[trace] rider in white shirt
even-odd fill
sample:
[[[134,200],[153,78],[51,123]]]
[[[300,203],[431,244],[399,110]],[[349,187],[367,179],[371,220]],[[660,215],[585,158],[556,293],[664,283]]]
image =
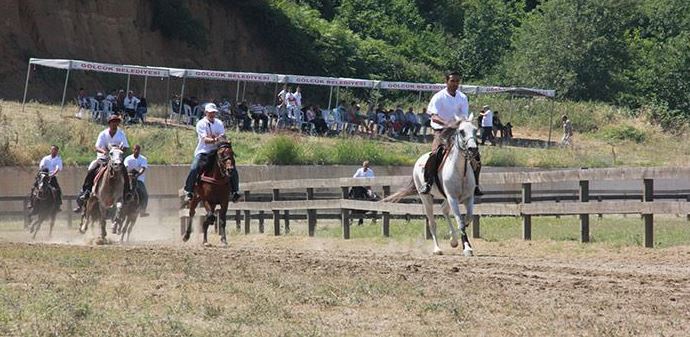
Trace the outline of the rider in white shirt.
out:
[[[145,217],[149,215],[146,211],[148,203],[148,195],[145,183],[145,173],[148,168],[147,158],[141,154],[141,147],[138,143],[133,146],[133,153],[125,158],[123,162],[128,172],[136,171],[137,176],[134,188],[140,198],[140,216]]]
[[[58,173],[63,169],[63,164],[60,156],[59,155],[59,147],[56,145],[52,145],[50,149],[50,154],[42,158],[39,164],[39,172],[41,171],[48,172],[50,178],[49,182],[50,186],[54,189],[57,203],[58,207],[58,212],[60,206],[62,203],[62,193],[57,178]],[[38,178],[34,184],[34,188],[38,188]],[[31,204],[29,208],[33,208],[33,204]],[[33,199],[30,200],[33,202]]]
[[[117,128],[122,120],[119,115],[115,114],[108,117],[108,128],[102,131],[98,136],[95,147],[97,158],[91,162],[88,168],[88,172],[85,178],[80,195],[76,200],[78,207],[74,209],[74,212],[81,212],[83,207],[84,202],[89,196],[93,187],[94,180],[99,168],[106,164],[108,160],[109,146],[118,146],[125,152],[129,147],[126,136],[122,130]],[[129,181],[125,178],[124,189],[125,195],[130,190]],[[126,170],[123,165],[124,176],[126,176]]]
[[[469,104],[467,96],[462,93],[459,89],[460,83],[460,76],[459,72],[454,71],[449,73],[445,77],[446,87],[435,94],[431,99],[428,105],[427,112],[431,118],[431,126],[435,135],[432,144],[432,153],[430,154],[424,169],[425,184],[419,192],[424,194],[429,193],[435,177],[444,152],[442,148],[448,138],[455,129],[448,127],[458,118],[469,118]],[[479,188],[479,173],[481,169],[479,150],[471,152],[470,162],[474,171],[477,186],[475,190],[475,195],[481,195]]]
[[[186,195],[186,199],[189,200],[193,197],[193,188],[201,173],[201,169],[207,165],[209,158],[218,148],[218,144],[226,140],[224,127],[222,121],[215,118],[216,114],[218,110],[215,104],[209,102],[204,109],[206,116],[197,122],[196,126],[196,130],[198,137],[198,142],[188,176],[185,182],[184,190]],[[233,169],[230,181],[231,186],[231,190],[233,194],[232,201],[235,202],[239,199],[239,177],[236,169]]]

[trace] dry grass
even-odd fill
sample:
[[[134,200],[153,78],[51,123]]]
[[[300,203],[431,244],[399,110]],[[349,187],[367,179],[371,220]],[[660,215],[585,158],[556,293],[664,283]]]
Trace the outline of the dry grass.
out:
[[[430,242],[422,240],[404,240],[308,238],[300,234],[276,237],[266,234],[241,235],[232,231],[229,248],[201,248],[197,241],[183,246],[171,226],[148,222],[135,229],[134,244],[95,247],[73,240],[71,245],[12,243],[4,240],[24,241],[29,234],[4,230],[0,244],[0,335],[17,336],[204,336],[233,335],[260,336],[354,336],[371,335],[394,336],[684,336],[690,323],[690,269],[686,268],[690,252],[689,246],[655,249],[613,246],[599,243],[583,245],[574,242],[503,240],[498,242],[474,240],[477,257],[466,259],[443,242],[446,256],[429,256]],[[73,231],[57,233],[63,238],[80,236]],[[154,238],[158,232],[158,241],[142,241],[143,237]]]

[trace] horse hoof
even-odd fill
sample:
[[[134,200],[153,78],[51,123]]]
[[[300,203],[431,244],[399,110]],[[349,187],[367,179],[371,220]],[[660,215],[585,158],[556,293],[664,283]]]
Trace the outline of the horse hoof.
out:
[[[213,245],[208,242],[204,242],[203,245],[205,247],[213,247],[211,246]]]
[[[96,239],[95,242],[96,245],[104,245],[106,243],[104,238],[100,237]]]
[[[469,249],[467,249],[463,250],[463,255],[467,257],[469,257],[474,256],[473,251],[470,247]]]
[[[182,238],[183,242],[187,242],[190,238],[190,236],[188,233],[184,235],[183,236]]]
[[[440,250],[434,250],[433,253],[433,255],[443,255],[443,252]]]
[[[452,248],[457,248],[459,244],[458,241],[459,240],[451,240],[450,244]]]

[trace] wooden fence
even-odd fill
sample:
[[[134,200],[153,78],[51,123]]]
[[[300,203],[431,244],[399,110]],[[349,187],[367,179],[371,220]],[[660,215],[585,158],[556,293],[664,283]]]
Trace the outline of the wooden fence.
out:
[[[654,214],[685,214],[690,221],[690,190],[676,190],[654,191],[654,179],[674,179],[686,182],[690,177],[690,168],[612,168],[608,169],[584,169],[532,172],[488,173],[482,175],[481,185],[498,186],[498,191],[488,193],[476,201],[472,226],[472,237],[480,237],[480,216],[522,216],[522,236],[526,241],[531,239],[533,216],[580,215],[580,238],[582,242],[590,242],[589,220],[591,215],[616,214],[640,214],[644,220],[644,247],[653,247]],[[366,179],[348,178],[271,181],[243,183],[245,201],[230,205],[230,217],[235,219],[238,229],[244,219],[244,233],[250,233],[251,220],[257,218],[260,232],[264,232],[264,221],[273,218],[273,233],[280,236],[282,219],[285,232],[290,231],[290,220],[306,218],[310,237],[314,235],[318,219],[333,218],[338,215],[341,221],[343,239],[349,239],[351,219],[366,216],[361,214],[353,214],[353,211],[374,211],[382,214],[382,236],[390,236],[389,225],[391,217],[421,217],[425,214],[421,203],[414,204],[408,199],[396,204],[353,200],[348,199],[349,189],[353,186],[370,186],[382,189],[384,197],[391,194],[391,187],[405,186],[411,178],[393,176]],[[590,190],[590,183],[600,181],[632,181],[641,181],[642,189],[614,190]],[[577,183],[579,188],[575,190],[532,189],[534,185],[565,182]],[[179,212],[182,231],[188,212],[182,208]],[[440,200],[436,200],[435,212],[440,215]],[[519,191],[508,189],[516,185],[521,187]],[[206,214],[197,214],[202,218]],[[289,213],[296,211],[300,214]]]

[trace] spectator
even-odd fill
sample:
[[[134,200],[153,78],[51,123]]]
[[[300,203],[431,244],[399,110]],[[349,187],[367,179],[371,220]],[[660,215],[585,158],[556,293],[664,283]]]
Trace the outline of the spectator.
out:
[[[430,119],[428,114],[427,113],[427,108],[423,107],[421,111],[417,116],[418,120],[418,122],[420,125],[422,133],[422,136],[426,136],[427,132],[427,130],[430,126]]]
[[[362,163],[362,167],[357,170],[353,176],[353,178],[374,178],[375,176],[373,171],[369,166],[369,161],[365,161]],[[374,197],[374,193],[370,186],[365,186],[367,187],[359,187],[363,189],[364,189],[365,193],[368,198],[372,198]],[[354,194],[357,195],[356,191]]]
[[[148,112],[147,107],[147,101],[145,97],[142,97],[137,107],[136,112],[136,119],[140,120],[143,125],[145,121],[145,116]]]
[[[116,107],[113,112],[120,113],[124,112],[124,102],[125,96],[126,98],[125,91],[122,89],[120,89],[117,94],[116,101]]]
[[[297,85],[294,93],[293,94],[294,97],[296,102],[296,105],[298,109],[302,109],[302,100],[301,87],[298,85]]]
[[[255,105],[250,106],[250,111],[251,117],[254,122],[253,129],[256,132],[267,132],[268,128],[269,117],[266,110],[263,106],[257,104],[253,104]]]
[[[413,111],[413,107],[409,107],[409,108],[405,115],[406,122],[407,134],[411,136],[417,136],[420,128],[421,126],[419,122],[417,121],[417,117]]]
[[[139,105],[140,101],[135,95],[134,97],[133,91],[130,90],[127,94],[123,101],[123,105],[125,114],[127,118],[130,122],[135,119],[137,111],[138,103]]]
[[[283,107],[286,105],[286,101],[285,99],[288,92],[290,92],[290,88],[287,84],[283,84],[283,89],[278,93],[277,98],[278,102],[278,106]]]
[[[378,119],[377,118],[377,113],[374,109],[374,104],[370,103],[369,102],[365,123],[366,132],[372,135],[376,132],[375,131]]]
[[[567,115],[563,115],[562,117],[563,129],[563,136],[561,141],[561,145],[566,146],[572,145],[573,129],[571,121],[568,119]]]
[[[79,88],[79,90],[78,95],[76,99],[77,101],[78,109],[75,115],[76,115],[77,118],[81,118],[83,114],[83,111],[86,110],[90,109],[90,100],[84,88]]]
[[[377,122],[378,134],[382,136],[387,129],[387,116],[382,104],[380,104],[376,114],[377,118]]]
[[[495,140],[499,135],[499,131],[500,133],[500,139],[504,141],[505,137],[504,127],[500,119],[499,112],[500,111],[494,111],[493,122],[493,136]]]
[[[326,135],[328,131],[328,126],[326,122],[326,118],[328,114],[328,110],[322,110],[316,105],[312,108],[316,116],[315,115],[314,123],[317,134],[324,135]]]
[[[249,108],[247,104],[246,100],[238,104],[236,113],[235,118],[236,116],[236,122],[240,131],[251,131],[251,120],[249,116]]]
[[[484,110],[480,114],[482,117],[481,125],[482,129],[481,140],[481,145],[484,145],[486,140],[488,139],[492,142],[491,146],[495,145],[495,140],[493,137],[493,130],[492,132],[493,124],[493,112],[488,108],[490,107],[485,105],[482,110]]]

